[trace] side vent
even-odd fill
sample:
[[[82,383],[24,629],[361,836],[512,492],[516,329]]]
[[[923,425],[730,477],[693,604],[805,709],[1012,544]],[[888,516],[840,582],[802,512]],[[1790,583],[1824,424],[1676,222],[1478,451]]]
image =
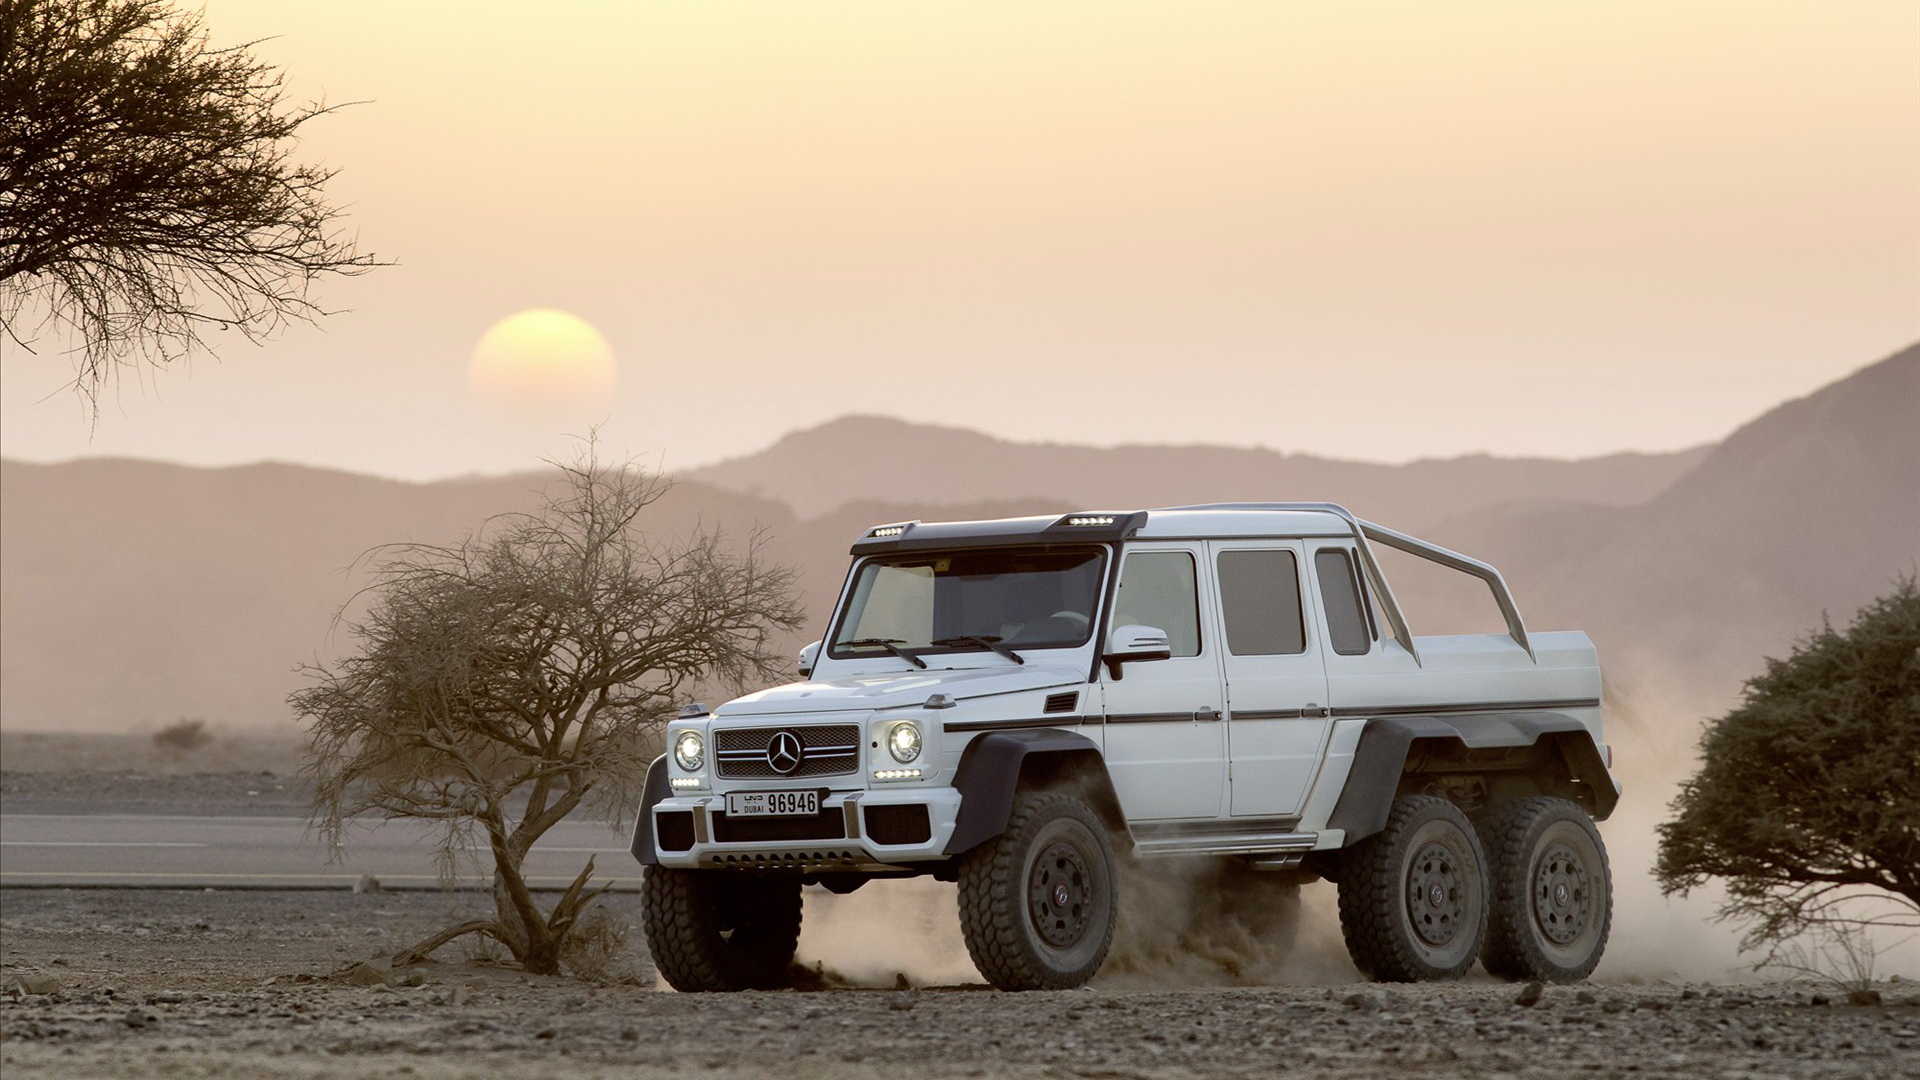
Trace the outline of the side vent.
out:
[[[1079,694],[1078,690],[1049,695],[1045,700],[1043,712],[1047,714],[1069,713],[1076,710]]]

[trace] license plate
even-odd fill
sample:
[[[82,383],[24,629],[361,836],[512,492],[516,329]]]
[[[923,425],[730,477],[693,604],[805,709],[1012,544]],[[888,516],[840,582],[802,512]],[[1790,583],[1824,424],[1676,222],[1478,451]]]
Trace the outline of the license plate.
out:
[[[730,817],[815,815],[819,813],[820,792],[812,790],[794,791],[730,793],[727,797],[727,813]]]

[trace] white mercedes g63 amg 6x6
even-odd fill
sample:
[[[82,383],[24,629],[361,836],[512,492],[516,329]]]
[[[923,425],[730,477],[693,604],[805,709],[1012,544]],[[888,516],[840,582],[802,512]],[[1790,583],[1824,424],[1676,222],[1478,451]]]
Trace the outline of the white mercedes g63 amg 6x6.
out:
[[[1476,961],[1510,979],[1576,980],[1592,972],[1608,939],[1611,911],[1610,869],[1596,826],[1619,800],[1602,726],[1600,669],[1583,632],[1529,632],[1495,568],[1319,503],[1237,503],[984,521],[882,524],[861,537],[826,636],[800,653],[801,681],[742,696],[710,712],[692,705],[667,727],[667,752],[651,766],[631,848],[645,868],[645,929],[658,970],[679,990],[729,990],[780,985],[796,949],[805,883],[845,893],[875,878],[927,875],[956,883],[966,944],[981,973],[1001,989],[1072,988],[1099,971],[1115,932],[1119,878],[1139,859],[1181,856],[1231,861],[1283,883],[1325,877],[1337,883],[1345,941],[1358,968],[1379,981],[1457,977]],[[1370,549],[1382,544],[1484,580],[1505,620],[1507,634],[1413,636]]]

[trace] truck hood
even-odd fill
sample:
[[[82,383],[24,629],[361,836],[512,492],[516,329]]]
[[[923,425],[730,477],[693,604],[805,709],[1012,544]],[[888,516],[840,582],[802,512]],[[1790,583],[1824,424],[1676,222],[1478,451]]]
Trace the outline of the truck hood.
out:
[[[880,709],[919,705],[935,692],[959,700],[1085,683],[1085,667],[1030,662],[1024,666],[889,673],[830,680],[792,683],[763,690],[732,700],[714,711],[717,718],[757,715]]]

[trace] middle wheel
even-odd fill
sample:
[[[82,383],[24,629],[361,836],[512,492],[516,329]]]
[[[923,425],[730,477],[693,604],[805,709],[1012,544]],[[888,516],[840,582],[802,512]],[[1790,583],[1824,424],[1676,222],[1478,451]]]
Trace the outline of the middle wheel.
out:
[[[1421,795],[1396,799],[1384,830],[1354,846],[1344,856],[1340,871],[1339,906],[1344,936],[1352,959],[1362,972],[1377,981],[1405,982],[1458,977],[1470,968],[1478,955],[1488,922],[1489,879],[1484,852],[1472,825],[1458,807],[1443,798]]]
[[[1017,794],[1003,833],[963,856],[959,870],[959,905],[964,938],[977,969],[995,986],[1004,990],[1065,989],[1082,985],[1098,971],[1111,945],[1115,922],[1115,862],[1104,822],[1083,800],[1065,793],[1040,791]]]

